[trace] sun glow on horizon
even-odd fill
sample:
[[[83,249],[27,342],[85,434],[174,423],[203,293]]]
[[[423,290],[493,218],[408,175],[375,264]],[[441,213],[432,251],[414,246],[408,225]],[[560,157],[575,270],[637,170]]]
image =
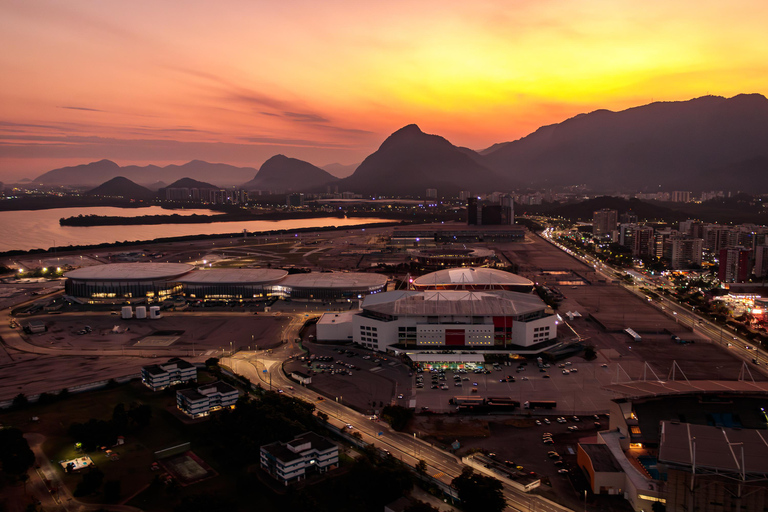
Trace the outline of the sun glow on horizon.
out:
[[[75,0],[65,4],[43,0],[34,4],[15,2],[0,5],[0,63],[9,79],[1,83],[0,163],[5,173],[43,171],[64,163],[109,158],[125,163],[186,161],[196,158],[256,166],[277,152],[318,163],[357,162],[374,150],[389,133],[412,122],[455,143],[477,149],[524,136],[540,127],[600,108],[619,110],[656,101],[684,100],[708,94],[768,93],[768,50],[763,34],[768,5],[751,0],[729,3],[676,0],[657,5],[618,0],[483,1],[478,3],[433,0],[366,3],[338,0],[320,4],[304,0],[274,5],[233,0],[214,5],[207,2],[90,2]]]

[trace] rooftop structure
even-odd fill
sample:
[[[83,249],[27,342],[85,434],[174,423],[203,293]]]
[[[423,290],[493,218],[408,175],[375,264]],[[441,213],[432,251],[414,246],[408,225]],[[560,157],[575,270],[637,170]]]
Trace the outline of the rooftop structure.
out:
[[[495,252],[489,249],[477,248],[467,248],[462,245],[455,245],[451,244],[436,248],[413,250],[409,251],[411,259],[423,266],[430,267],[435,267],[448,266],[452,267],[461,266],[475,266],[485,264],[495,257]]]
[[[270,284],[280,281],[288,275],[287,271],[280,269],[218,269],[213,269],[195,270],[179,278],[178,282],[185,284]]]
[[[454,268],[441,270],[419,277],[412,282],[414,289],[421,290],[506,290],[520,292],[530,292],[533,288],[534,282],[515,274],[496,269],[479,267],[481,268]]]
[[[372,273],[333,272],[320,272],[316,273],[290,274],[278,283],[272,286],[272,294],[300,299],[319,300],[333,300],[347,298],[358,298],[373,293],[377,293],[385,290],[388,280],[386,276]]]
[[[167,280],[179,277],[195,269],[192,265],[177,263],[114,263],[110,264],[89,266],[76,269],[65,273],[64,277],[70,280],[85,281],[125,280],[134,281],[159,280]]]

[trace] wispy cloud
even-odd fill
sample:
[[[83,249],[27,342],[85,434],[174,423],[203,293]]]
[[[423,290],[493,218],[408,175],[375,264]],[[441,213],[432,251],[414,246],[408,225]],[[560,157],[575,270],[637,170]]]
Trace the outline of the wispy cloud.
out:
[[[299,122],[324,123],[330,122],[330,120],[322,116],[315,114],[307,113],[287,112],[283,112],[283,116],[292,120]]]
[[[63,109],[74,110],[92,112],[105,112],[107,111],[92,108],[75,106],[61,106],[57,108],[59,108]]]

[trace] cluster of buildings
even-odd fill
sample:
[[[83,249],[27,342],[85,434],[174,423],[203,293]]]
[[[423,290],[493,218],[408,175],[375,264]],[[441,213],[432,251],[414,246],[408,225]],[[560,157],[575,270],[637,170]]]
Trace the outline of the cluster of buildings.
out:
[[[474,197],[467,198],[467,224],[471,226],[476,225],[482,226],[493,225],[514,225],[514,200],[513,196],[506,194],[501,194],[495,200],[489,199],[483,201]]]
[[[744,282],[753,275],[758,278],[768,277],[768,227],[751,224],[744,224],[735,226],[704,223],[694,220],[680,221],[678,229],[669,228],[657,229],[651,226],[638,223],[637,215],[630,211],[621,215],[615,210],[603,209],[593,213],[593,234],[598,237],[604,237],[631,249],[633,257],[641,258],[652,257],[666,260],[672,269],[696,268],[701,266],[705,251],[715,256],[719,265],[719,279],[725,283]]]
[[[262,446],[260,450],[260,465],[269,474],[285,485],[304,479],[311,472],[325,472],[338,466],[338,446],[313,432],[308,432],[300,435],[285,443],[277,442]],[[221,381],[217,381],[198,387],[178,390],[176,394],[177,408],[192,418],[199,418],[207,416],[215,411],[234,407],[239,397],[239,390]],[[175,357],[162,364],[146,366],[141,369],[142,382],[155,392],[174,385],[197,381],[197,367],[186,361]]]
[[[248,192],[243,189],[234,189],[230,190],[211,188],[205,188],[169,187],[164,189],[165,193],[165,199],[169,201],[180,202],[189,202],[211,204],[244,204],[248,202]]]
[[[177,391],[176,396],[177,408],[186,414],[194,418],[204,417],[217,410],[234,407],[239,397],[239,393],[237,389],[221,381],[217,381],[194,388],[190,388]],[[172,358],[165,363],[141,367],[142,383],[154,391],[159,391],[175,385],[197,381],[197,368],[192,364],[179,358]]]
[[[677,191],[665,192],[644,193],[634,194],[632,197],[643,200],[653,200],[665,202],[678,202],[685,203],[692,202],[697,200],[702,202],[718,198],[731,197],[732,192],[716,191],[704,191],[697,197],[692,191]],[[627,199],[631,196],[625,196]]]
[[[127,300],[150,301],[164,301],[176,295],[195,300],[252,300],[265,297],[274,297],[322,301],[360,298],[364,295],[385,291],[388,280],[386,276],[372,273],[322,272],[291,274],[284,270],[274,269],[196,269],[193,265],[170,263],[116,263],[81,268],[65,273],[65,294],[86,302],[118,302]]]

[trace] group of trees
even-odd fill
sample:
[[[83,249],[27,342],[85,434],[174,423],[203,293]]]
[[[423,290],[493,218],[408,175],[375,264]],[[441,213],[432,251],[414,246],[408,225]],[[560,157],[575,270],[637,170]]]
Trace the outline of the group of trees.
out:
[[[91,419],[83,423],[73,423],[69,428],[68,434],[77,442],[81,443],[84,451],[92,451],[101,446],[112,446],[116,444],[118,436],[133,430],[139,430],[147,426],[151,420],[152,414],[151,407],[147,405],[133,404],[127,409],[123,403],[119,403],[114,408],[111,420]]]
[[[21,478],[35,462],[35,457],[22,433],[19,429],[12,428],[0,429],[0,462],[3,472],[11,477]]]
[[[413,409],[407,408],[397,405],[389,405],[382,409],[381,417],[385,421],[396,431],[403,431],[414,415]]]
[[[247,395],[241,398],[234,409],[221,412],[209,421],[206,438],[218,448],[217,450],[228,463],[240,467],[247,465],[259,460],[260,454],[260,446],[277,441],[285,442],[302,433],[317,429],[317,422],[313,415],[315,405],[295,398],[269,391],[264,393],[260,400],[252,400]]]

